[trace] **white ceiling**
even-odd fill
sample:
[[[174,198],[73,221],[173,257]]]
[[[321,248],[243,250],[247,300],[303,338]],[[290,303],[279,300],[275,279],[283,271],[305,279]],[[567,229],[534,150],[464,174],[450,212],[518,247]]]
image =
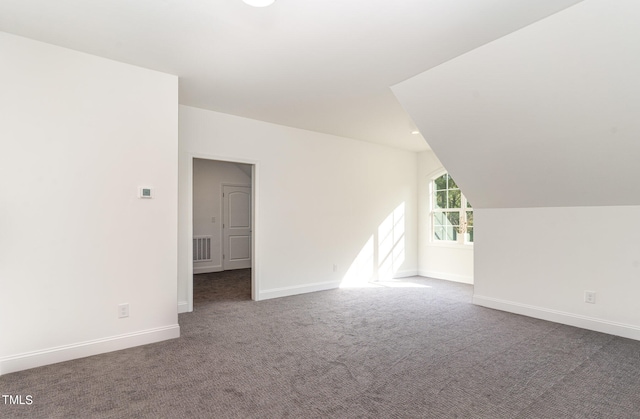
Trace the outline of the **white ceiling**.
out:
[[[390,86],[579,2],[575,0],[280,0],[268,8],[253,8],[235,0],[0,0],[0,30],[53,44],[180,76],[180,103],[260,120],[419,151],[429,148],[421,135],[410,135],[415,126],[390,90]]]
[[[414,118],[416,124],[429,135],[431,147],[475,208],[509,208],[640,205],[640,84],[637,79],[640,72],[640,2],[636,0],[590,0],[455,59],[393,87],[395,94]],[[594,229],[585,226],[585,234],[607,236],[606,229]],[[556,219],[558,231],[562,231],[563,219]],[[625,220],[616,220],[624,230]]]

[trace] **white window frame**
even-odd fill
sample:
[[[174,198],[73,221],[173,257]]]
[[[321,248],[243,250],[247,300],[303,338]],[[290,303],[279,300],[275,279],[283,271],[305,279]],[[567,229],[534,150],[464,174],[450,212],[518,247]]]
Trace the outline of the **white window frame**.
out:
[[[473,246],[473,242],[467,240],[468,235],[467,230],[467,211],[473,212],[473,207],[467,208],[468,201],[462,192],[460,190],[461,200],[461,207],[453,210],[449,209],[436,208],[435,203],[436,195],[435,184],[435,180],[449,173],[445,171],[432,176],[429,182],[430,234],[430,240],[432,244],[447,246]],[[435,234],[435,217],[437,213],[454,212],[456,209],[459,213],[460,225],[458,229],[457,240],[444,240],[436,239]]]

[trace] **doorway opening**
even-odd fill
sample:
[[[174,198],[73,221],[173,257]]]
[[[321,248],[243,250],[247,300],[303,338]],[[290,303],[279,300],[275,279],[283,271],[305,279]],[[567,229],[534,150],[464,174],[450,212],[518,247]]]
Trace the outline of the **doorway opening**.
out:
[[[255,164],[250,163],[194,157],[192,161],[192,224],[193,254],[192,303],[200,304],[205,300],[221,300],[256,299],[257,294],[254,265],[255,261],[254,229],[255,225]]]
[[[251,268],[245,268],[209,273],[193,274],[193,297],[194,311],[207,305],[222,302],[227,302],[246,301],[251,300]]]

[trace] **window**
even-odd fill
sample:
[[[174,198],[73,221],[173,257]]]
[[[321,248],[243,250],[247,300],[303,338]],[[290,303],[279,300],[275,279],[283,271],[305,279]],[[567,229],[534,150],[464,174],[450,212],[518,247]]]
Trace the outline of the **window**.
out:
[[[441,176],[434,179],[431,184],[432,194],[432,213],[433,241],[445,242],[466,243],[473,243],[473,209],[449,174],[446,173]]]

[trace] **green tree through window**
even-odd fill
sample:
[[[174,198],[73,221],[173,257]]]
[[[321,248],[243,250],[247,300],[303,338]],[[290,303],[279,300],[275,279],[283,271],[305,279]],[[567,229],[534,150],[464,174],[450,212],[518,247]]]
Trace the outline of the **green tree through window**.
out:
[[[431,184],[432,192],[432,215],[433,241],[443,241],[463,243],[473,243],[473,208],[461,192],[458,186],[448,173],[433,179]]]

